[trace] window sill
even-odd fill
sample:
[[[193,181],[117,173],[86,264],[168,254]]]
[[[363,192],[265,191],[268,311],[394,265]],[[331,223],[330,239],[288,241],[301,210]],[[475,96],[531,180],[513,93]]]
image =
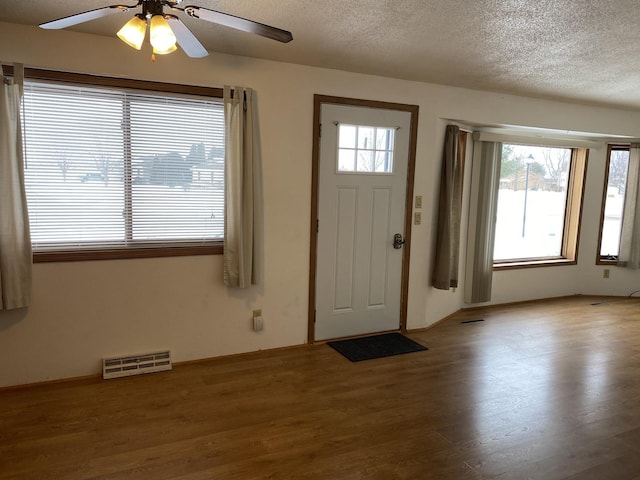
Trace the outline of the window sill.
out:
[[[577,261],[573,259],[560,258],[558,259],[525,260],[518,261],[494,263],[493,268],[494,271],[528,268],[549,267],[576,265]]]
[[[221,255],[223,252],[223,245],[221,241],[220,243],[203,246],[175,246],[159,248],[140,248],[97,250],[56,251],[46,252],[34,252],[33,257],[33,263],[61,262],[84,261],[109,260],[114,260],[140,258],[152,258],[182,256],[211,255]]]
[[[609,266],[613,265],[617,265],[619,259],[615,258],[611,258],[613,259],[607,258],[598,258],[596,261],[596,265],[609,265]]]

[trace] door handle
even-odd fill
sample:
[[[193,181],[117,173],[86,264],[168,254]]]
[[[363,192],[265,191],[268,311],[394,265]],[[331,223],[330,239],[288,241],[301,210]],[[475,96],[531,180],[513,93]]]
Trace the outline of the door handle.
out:
[[[401,249],[403,244],[405,243],[405,241],[400,233],[396,233],[394,236],[393,243],[393,248],[396,249]]]

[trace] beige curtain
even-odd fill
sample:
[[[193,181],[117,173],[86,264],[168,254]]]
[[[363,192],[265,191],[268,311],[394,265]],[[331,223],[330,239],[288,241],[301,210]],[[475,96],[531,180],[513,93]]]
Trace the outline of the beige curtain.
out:
[[[618,265],[634,269],[640,268],[640,144],[632,144],[630,150],[628,173],[625,191],[624,208],[622,220],[620,246],[618,260]]]
[[[259,283],[260,276],[259,272],[261,247],[259,221],[261,217],[260,191],[261,187],[261,171],[255,99],[255,93],[248,88],[224,86],[225,134],[225,227],[224,250],[224,281],[227,286],[245,288]]]
[[[14,65],[14,79],[4,77],[0,65],[0,81],[2,89],[0,96],[0,294],[0,310],[8,310],[30,306],[31,301],[32,255],[28,214],[24,181],[24,171],[20,111],[23,86],[23,65]]]
[[[446,290],[458,287],[459,252],[463,170],[463,149],[459,147],[460,131],[457,125],[448,125],[446,129],[441,171],[441,178],[438,211],[438,222],[432,283],[435,288]]]
[[[493,142],[475,141],[472,170],[472,177],[467,255],[467,269],[465,279],[465,302],[470,303],[490,302],[492,287],[493,260],[495,233],[495,223],[497,212],[497,201],[502,147],[502,143]]]

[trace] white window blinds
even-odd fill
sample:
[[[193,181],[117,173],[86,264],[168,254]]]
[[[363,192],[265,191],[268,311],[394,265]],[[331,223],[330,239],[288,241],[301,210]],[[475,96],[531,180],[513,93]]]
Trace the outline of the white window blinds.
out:
[[[213,98],[54,83],[26,82],[24,100],[25,177],[33,247],[35,252],[114,249],[184,245],[203,245],[222,240],[224,224],[224,118],[222,101]]]

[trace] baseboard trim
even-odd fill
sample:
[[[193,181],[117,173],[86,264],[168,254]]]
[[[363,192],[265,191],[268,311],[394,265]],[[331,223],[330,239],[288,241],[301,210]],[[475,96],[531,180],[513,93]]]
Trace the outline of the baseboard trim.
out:
[[[31,383],[12,385],[4,386],[0,387],[0,393],[11,391],[42,387],[43,386],[50,386],[68,383],[79,383],[85,381],[97,380],[102,381],[102,375],[99,373],[87,375],[72,377],[50,380],[40,381]]]
[[[425,327],[415,328],[406,330],[407,334],[427,331],[444,322],[462,313],[467,312],[479,311],[484,309],[506,307],[555,300],[559,300],[583,296],[588,298],[597,299],[640,299],[640,297],[619,296],[611,295],[590,295],[577,294],[554,297],[550,297],[478,306],[463,307],[448,315]],[[235,358],[261,354],[266,352],[275,353],[288,350],[306,348],[326,343],[326,340],[314,343],[305,343],[274,348],[216,356],[184,361],[172,363],[174,367],[186,366],[210,362],[218,360]],[[12,385],[4,386],[0,387],[0,393],[60,384],[75,383],[86,381],[103,381],[101,373],[43,381],[24,384]],[[112,379],[108,381],[115,381],[118,379]]]
[[[174,362],[172,366],[177,367],[186,366],[204,363],[224,359],[233,359],[239,357],[245,357],[265,353],[275,353],[283,351],[305,348],[308,347],[313,346],[313,344],[302,343],[304,344],[299,344],[251,351],[243,352],[232,354],[222,355],[178,362]]]
[[[555,300],[560,300],[582,296],[582,294],[574,294],[570,295],[566,295],[554,297],[549,297],[524,300],[510,302],[498,303],[479,305],[474,305],[466,307],[462,307],[459,311],[469,311],[482,310],[487,308],[504,307],[514,306],[524,304],[528,304],[548,301]]]
[[[454,312],[438,320],[429,326],[411,329],[407,329],[407,333],[426,331],[446,321],[463,313],[469,312],[480,311],[486,309],[506,307],[551,301],[556,300],[560,300],[578,297],[582,297],[596,299],[615,299],[619,300],[633,298],[640,298],[640,297],[636,297],[608,295],[574,294],[572,295],[568,295],[553,297],[540,298],[534,299],[500,303],[476,306],[462,307]]]
[[[70,383],[78,383],[84,381],[107,381],[102,378],[101,372],[96,374],[42,381],[30,383],[4,386],[0,387],[0,394],[4,392],[27,389]],[[247,357],[265,352],[274,353],[281,351],[308,347],[313,345],[304,344],[293,345],[268,349],[245,352],[217,356],[172,363],[174,368],[179,367],[205,363],[217,360],[229,359],[239,357]],[[119,379],[108,379],[109,382],[117,381]],[[122,379],[130,378],[132,377],[122,377]]]
[[[640,298],[640,297],[630,297],[626,295],[608,295],[586,294],[574,294],[570,295],[566,295],[562,296],[541,298],[526,300],[512,302],[508,302],[476,306],[462,307],[460,311],[471,311],[497,307],[506,307],[515,306],[523,304],[527,304],[566,299],[580,297],[595,299],[615,299],[619,300],[623,299]]]
[[[429,325],[425,327],[416,328],[407,330],[407,333],[421,332],[429,330],[442,323],[454,317],[459,314],[464,310],[462,309],[458,309],[458,310],[444,317]]]

